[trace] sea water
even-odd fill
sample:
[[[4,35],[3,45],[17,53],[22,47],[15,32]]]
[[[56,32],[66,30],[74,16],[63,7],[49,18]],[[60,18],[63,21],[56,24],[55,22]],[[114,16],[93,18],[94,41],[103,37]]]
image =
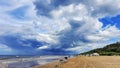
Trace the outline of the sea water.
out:
[[[43,56],[7,56],[9,57],[5,56],[2,56],[0,60],[0,68],[31,68],[31,67],[39,65],[39,66],[42,65],[52,62],[61,58],[65,56],[58,56],[54,55],[56,56],[52,55],[45,55]]]

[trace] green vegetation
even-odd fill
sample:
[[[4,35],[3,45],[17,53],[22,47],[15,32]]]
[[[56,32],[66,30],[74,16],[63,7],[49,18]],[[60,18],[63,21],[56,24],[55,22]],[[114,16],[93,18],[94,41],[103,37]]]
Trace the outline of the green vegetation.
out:
[[[101,55],[106,55],[110,56],[115,55],[120,55],[120,42],[117,42],[106,46],[102,48],[95,49],[84,53],[82,53],[82,55],[95,53],[99,53]]]

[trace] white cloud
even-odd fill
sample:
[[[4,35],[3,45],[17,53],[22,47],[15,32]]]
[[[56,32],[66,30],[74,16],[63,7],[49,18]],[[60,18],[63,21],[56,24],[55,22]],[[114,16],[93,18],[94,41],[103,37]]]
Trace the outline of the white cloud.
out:
[[[5,33],[8,31],[12,33],[21,33],[22,32],[31,26],[30,23],[31,25],[33,21],[37,18],[36,13],[36,11],[34,7],[33,0],[29,1],[31,0],[22,0],[18,1],[16,0],[13,0],[9,1],[1,1],[4,2],[5,5],[1,5],[0,10],[1,8],[0,14],[1,18],[0,16],[0,29],[2,32],[2,33],[6,32]],[[14,18],[10,13],[9,15],[9,12],[14,11],[14,10],[19,8],[23,6],[28,6],[26,9],[24,17],[23,18],[25,19],[20,20],[22,19],[18,19]],[[21,27],[26,26],[23,28]],[[34,27],[33,25],[32,28]],[[19,15],[19,12],[18,13]]]
[[[40,35],[36,36],[36,39],[39,41],[46,42],[52,44],[57,44],[58,42],[58,37],[53,35],[45,34],[38,34]]]
[[[12,51],[12,49],[6,45],[2,44],[0,44],[0,50],[7,51]]]
[[[59,19],[64,18],[66,18],[68,20],[69,19],[70,20],[71,19],[76,20],[80,20],[84,18],[85,17],[83,16],[88,14],[88,12],[85,5],[81,4],[78,5],[72,4],[67,6],[61,7],[59,7],[59,9],[54,10],[50,12],[51,16],[55,18],[61,18]]]
[[[102,17],[107,16],[111,16],[119,14],[120,12],[119,13],[120,7],[119,1],[120,2],[119,0],[112,1],[114,0],[93,0],[94,2],[92,3],[95,3],[91,5],[93,6],[95,10],[94,9],[93,14],[97,14],[95,15],[99,17],[101,16]]]
[[[40,50],[49,48],[48,45],[43,45],[45,46],[42,46],[36,49]]]

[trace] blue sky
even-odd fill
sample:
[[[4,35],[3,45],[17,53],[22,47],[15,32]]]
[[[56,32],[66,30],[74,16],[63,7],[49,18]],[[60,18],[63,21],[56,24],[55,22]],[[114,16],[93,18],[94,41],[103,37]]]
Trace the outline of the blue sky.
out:
[[[5,0],[0,0],[0,50],[0,54],[7,55],[11,54],[30,55],[41,55],[56,54],[60,55],[69,54],[76,54],[91,50],[92,49],[99,48],[104,46],[108,44],[120,41],[120,11],[120,0],[69,0],[18,0],[20,1],[14,0],[9,1]]]
[[[103,23],[103,28],[107,26],[107,25],[111,25],[111,26],[115,25],[119,30],[120,28],[120,15],[118,15],[111,17],[107,16],[99,19],[99,21]]]

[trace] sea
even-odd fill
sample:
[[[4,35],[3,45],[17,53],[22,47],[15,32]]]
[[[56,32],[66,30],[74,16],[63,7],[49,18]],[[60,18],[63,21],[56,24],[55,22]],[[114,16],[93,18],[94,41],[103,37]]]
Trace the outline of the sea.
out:
[[[0,68],[31,68],[35,66],[40,65],[38,66],[42,65],[53,62],[53,61],[58,60],[61,58],[66,57],[64,56],[69,56],[67,55],[36,55],[38,56],[34,55],[0,55]]]

